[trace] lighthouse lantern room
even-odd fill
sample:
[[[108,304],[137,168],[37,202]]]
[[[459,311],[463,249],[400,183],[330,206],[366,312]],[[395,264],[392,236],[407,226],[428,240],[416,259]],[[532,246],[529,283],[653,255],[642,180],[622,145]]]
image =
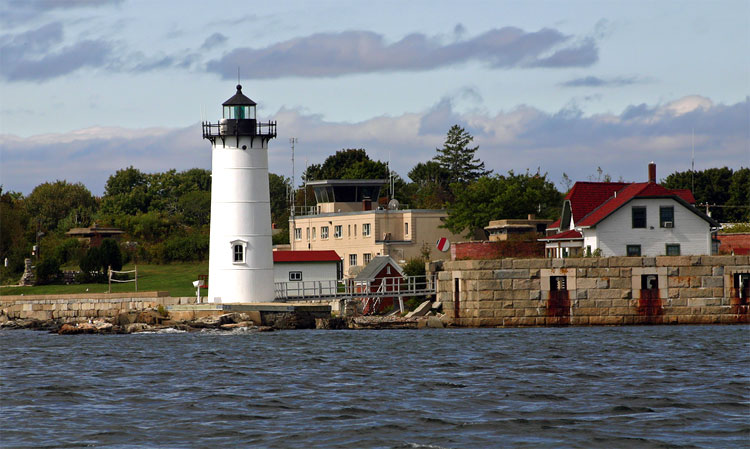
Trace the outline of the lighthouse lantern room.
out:
[[[261,123],[256,120],[256,103],[242,93],[242,85],[237,85],[237,93],[223,104],[223,118],[217,123],[203,122],[203,137],[212,143],[212,173],[208,295],[208,303],[221,303],[272,302],[274,297],[270,202],[268,178],[268,142],[276,136],[276,123],[272,121]]]

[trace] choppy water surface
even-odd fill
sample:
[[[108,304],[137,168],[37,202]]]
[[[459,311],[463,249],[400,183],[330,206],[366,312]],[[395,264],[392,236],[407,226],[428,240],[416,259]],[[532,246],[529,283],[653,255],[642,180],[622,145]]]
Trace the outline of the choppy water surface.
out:
[[[750,443],[750,331],[747,326],[656,326],[652,327],[496,329],[400,331],[294,331],[246,334],[168,334],[60,336],[28,331],[0,331],[0,447],[370,447],[397,448],[442,447],[747,447]]]

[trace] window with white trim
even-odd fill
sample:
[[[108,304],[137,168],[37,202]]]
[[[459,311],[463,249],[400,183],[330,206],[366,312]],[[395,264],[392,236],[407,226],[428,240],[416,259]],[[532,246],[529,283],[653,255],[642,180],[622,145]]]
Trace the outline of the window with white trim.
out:
[[[321,239],[328,239],[329,235],[329,227],[327,226],[322,226],[321,229]]]
[[[247,243],[241,240],[231,241],[232,253],[232,260],[233,264],[241,264],[245,263],[245,259],[246,247]]]
[[[289,274],[289,281],[302,281],[302,272],[300,271],[290,271]]]
[[[294,236],[295,240],[301,240],[302,238],[302,229],[300,228],[295,228],[294,231]]]
[[[364,253],[363,256],[363,263],[366,265],[370,263],[372,256],[372,254],[370,253]]]
[[[318,228],[314,227],[312,229],[312,240],[316,240],[316,229]]]
[[[334,238],[342,238],[342,225],[337,225],[335,226],[334,227]]]
[[[350,254],[349,257],[349,266],[356,266],[357,264],[357,254]]]
[[[364,223],[362,226],[362,233],[363,237],[369,237],[371,233],[371,224],[369,223]]]

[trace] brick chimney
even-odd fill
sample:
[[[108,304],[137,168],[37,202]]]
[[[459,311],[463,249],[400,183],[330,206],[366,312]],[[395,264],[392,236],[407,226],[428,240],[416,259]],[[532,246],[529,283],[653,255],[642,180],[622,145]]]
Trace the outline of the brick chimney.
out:
[[[656,181],[656,165],[653,161],[648,164],[648,182],[653,183],[657,182]]]

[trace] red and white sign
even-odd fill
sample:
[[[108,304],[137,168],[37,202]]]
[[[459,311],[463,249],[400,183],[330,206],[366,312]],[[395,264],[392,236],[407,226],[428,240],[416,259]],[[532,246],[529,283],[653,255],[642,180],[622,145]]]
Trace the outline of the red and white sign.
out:
[[[442,237],[437,241],[436,246],[439,251],[444,252],[448,251],[450,247],[450,243],[448,239],[444,237]]]

